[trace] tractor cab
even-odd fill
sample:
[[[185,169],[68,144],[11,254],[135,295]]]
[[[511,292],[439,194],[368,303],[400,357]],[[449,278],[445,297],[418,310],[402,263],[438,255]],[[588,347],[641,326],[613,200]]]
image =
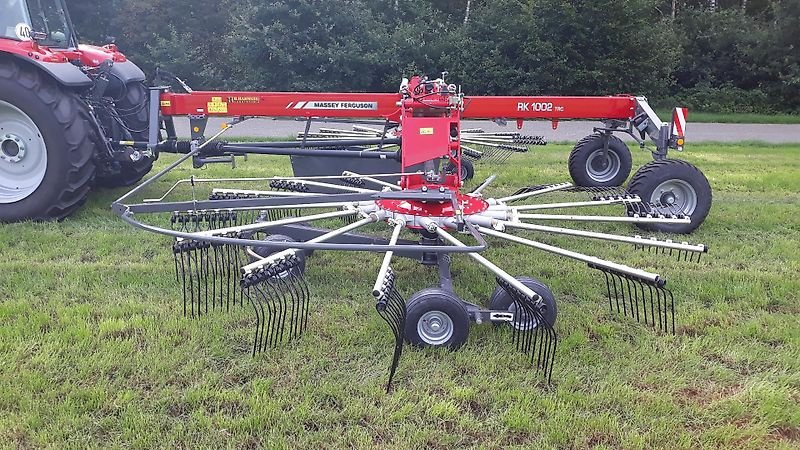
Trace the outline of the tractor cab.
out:
[[[36,40],[40,45],[53,48],[75,48],[76,42],[73,26],[63,0],[0,0],[0,38],[24,41]]]

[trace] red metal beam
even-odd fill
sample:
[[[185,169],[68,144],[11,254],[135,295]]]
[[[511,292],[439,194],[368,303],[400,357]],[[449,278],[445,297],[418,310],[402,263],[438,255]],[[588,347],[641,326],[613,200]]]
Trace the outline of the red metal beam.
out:
[[[302,93],[280,92],[221,92],[197,91],[190,94],[163,93],[161,97],[161,113],[168,116],[181,116],[201,114],[211,116],[245,116],[278,117],[381,118],[399,121],[401,95],[382,93]],[[533,119],[632,119],[635,109],[635,97],[624,95],[603,97],[520,96],[470,96],[465,98],[465,110],[462,115],[462,119],[491,119],[498,118],[528,120]]]

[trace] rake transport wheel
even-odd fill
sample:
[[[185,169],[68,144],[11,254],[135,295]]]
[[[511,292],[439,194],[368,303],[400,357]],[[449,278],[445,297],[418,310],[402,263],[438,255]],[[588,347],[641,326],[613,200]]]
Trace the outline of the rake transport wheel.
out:
[[[468,313],[462,301],[452,292],[437,288],[428,288],[411,295],[407,303],[407,314],[405,324],[405,340],[417,347],[444,347],[455,350],[461,347],[466,341],[469,335],[470,321]]]
[[[622,185],[627,179],[630,174],[632,166],[632,158],[630,150],[624,142],[617,137],[612,135],[592,134],[580,140],[571,152],[568,165],[570,174],[576,185],[586,187],[614,187]],[[608,152],[604,148],[606,139],[608,139]]]
[[[114,101],[119,120],[124,124],[126,134],[130,135],[130,139],[137,141],[148,141],[148,114],[149,92],[146,86],[141,82],[132,82],[123,86],[123,90]],[[153,159],[143,156],[137,161],[131,161],[119,162],[119,168],[109,174],[98,174],[96,184],[101,187],[110,188],[122,187],[135,185],[152,170]]]
[[[262,258],[272,255],[282,250],[268,244],[271,243],[297,242],[296,240],[288,236],[278,234],[274,234],[268,236],[262,240],[265,244],[262,246],[252,248],[252,251]],[[306,265],[306,256],[303,251],[299,251],[295,254],[299,260],[297,267],[292,270],[296,271],[295,275],[300,276],[305,273]],[[256,260],[251,254],[250,257],[250,263]],[[281,274],[282,278],[285,274]]]
[[[647,230],[683,234],[691,233],[701,225],[709,213],[712,203],[712,190],[708,181],[704,174],[693,165],[685,161],[672,159],[653,161],[641,167],[634,176],[629,184],[628,191],[632,194],[638,195],[642,200],[666,207],[665,213],[674,212],[690,217],[692,223],[684,224],[637,224],[641,228]]]
[[[461,181],[465,182],[469,181],[473,179],[475,174],[474,164],[469,160],[464,157],[461,161]],[[450,174],[454,174],[457,172],[457,168],[452,162],[448,162],[445,168],[445,173]]]
[[[556,301],[552,292],[546,285],[535,279],[528,277],[516,277],[521,283],[541,296],[546,306],[546,309],[543,315],[551,327],[555,325],[558,313]],[[492,294],[489,303],[489,309],[493,311],[508,311],[516,314],[516,306],[513,299],[506,290],[498,286]],[[512,326],[522,331],[527,331],[537,327],[537,322],[523,313],[521,317],[516,317]]]
[[[3,57],[0,61],[0,222],[11,222],[25,220],[61,220],[85,203],[95,172],[93,134],[88,111],[77,95],[62,88],[39,70]]]

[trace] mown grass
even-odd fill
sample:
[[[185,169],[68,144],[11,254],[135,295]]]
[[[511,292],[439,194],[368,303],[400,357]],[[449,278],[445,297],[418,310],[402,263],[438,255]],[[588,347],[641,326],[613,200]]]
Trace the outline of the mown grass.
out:
[[[796,114],[767,114],[745,113],[721,113],[697,111],[690,109],[689,114],[689,121],[696,123],[724,123],[747,124],[800,124],[800,115]],[[672,110],[668,109],[658,110],[659,117],[663,120],[669,120],[672,114]]]
[[[392,341],[368,294],[380,259],[379,255],[317,253],[309,261],[308,279],[314,287],[314,308],[308,333],[300,340],[254,358],[248,355],[253,322],[248,308],[192,320],[184,318],[167,239],[127,227],[110,212],[109,203],[122,192],[99,192],[77,216],[60,224],[19,224],[0,227],[0,447],[335,448],[798,448],[800,441],[800,146],[744,145],[691,146],[683,156],[703,169],[715,188],[714,207],[705,225],[688,239],[710,245],[712,253],[699,264],[682,264],[621,245],[550,239],[572,248],[666,274],[676,298],[679,324],[675,337],[608,313],[601,276],[582,265],[509,244],[495,245],[485,255],[514,274],[535,276],[549,284],[558,297],[560,342],[552,385],[547,385],[510,346],[508,333],[489,326],[473,326],[468,344],[459,352],[405,351],[392,394],[383,392]],[[490,193],[508,193],[523,185],[566,180],[567,145],[539,148],[497,169],[501,177]],[[454,261],[457,291],[466,299],[483,303],[493,288],[492,277],[461,256]],[[434,282],[432,272],[409,261],[397,261],[401,289],[407,295]],[[237,170],[237,176],[288,174],[288,163],[283,158],[253,158]],[[220,166],[201,171],[202,176],[231,175]],[[634,150],[636,164],[644,164],[648,155]],[[636,235],[624,225],[604,228]],[[188,176],[188,168],[173,173],[171,180]],[[478,178],[486,177],[493,168],[479,167]],[[147,193],[164,189],[164,182]]]

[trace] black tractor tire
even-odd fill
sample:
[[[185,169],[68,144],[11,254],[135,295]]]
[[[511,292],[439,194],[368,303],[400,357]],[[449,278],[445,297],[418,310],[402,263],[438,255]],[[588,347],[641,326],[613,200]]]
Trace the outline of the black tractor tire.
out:
[[[580,140],[573,149],[570,155],[568,164],[571,177],[577,186],[588,187],[615,187],[623,185],[632,171],[632,155],[627,145],[617,137],[612,135],[608,136],[608,151],[605,161],[602,157],[606,136],[599,134],[592,134]]]
[[[462,158],[461,163],[461,181],[465,183],[473,179],[475,174],[475,170],[474,165],[471,161],[465,158]],[[445,169],[446,174],[456,174],[457,168],[452,162],[448,162]]]
[[[131,82],[123,86],[123,90],[114,101],[119,117],[130,131],[131,139],[137,141],[147,141],[149,137],[148,133],[149,121],[149,89],[141,82]],[[133,186],[143,179],[152,169],[154,160],[143,156],[137,161],[130,161],[120,162],[119,170],[106,174],[98,173],[96,180],[97,187],[112,188]]]
[[[413,294],[407,302],[407,311],[404,336],[407,342],[418,348],[432,347],[437,348],[441,347],[456,350],[466,342],[469,334],[470,322],[468,313],[461,299],[452,292],[437,288],[428,288]]]
[[[91,187],[95,173],[94,153],[96,148],[93,143],[95,134],[87,106],[76,94],[62,87],[46,74],[33,66],[0,56],[0,105],[4,103],[20,111],[35,125],[44,144],[46,157],[44,173],[41,183],[28,195],[16,201],[0,204],[0,222],[14,222],[26,220],[44,221],[64,219],[85,203]],[[0,138],[11,131],[11,124],[4,124],[0,117]],[[0,177],[0,202],[2,201],[3,179]]]
[[[278,242],[282,243],[287,242],[297,242],[296,240],[288,236],[278,234],[274,234],[268,236],[262,240],[265,244],[262,246],[254,247],[252,248],[253,252],[257,254],[263,258],[284,250],[284,248],[278,248],[268,244]],[[294,274],[297,276],[301,276],[305,273],[306,267],[306,256],[303,251],[299,251],[295,254],[299,260],[299,264],[294,270]],[[251,256],[250,258],[250,262],[256,262],[255,258]]]
[[[547,308],[542,316],[547,320],[551,327],[556,324],[558,313],[557,304],[553,293],[545,284],[533,278],[527,277],[518,277],[517,280],[541,296]],[[514,303],[514,299],[510,296],[506,290],[498,286],[492,294],[489,301],[489,309],[493,311],[506,311],[515,312]],[[524,325],[520,326],[519,320],[515,319],[514,323],[509,325],[517,328],[526,329]]]
[[[627,190],[632,194],[638,195],[645,203],[658,203],[674,206],[669,210],[676,209],[680,213],[690,217],[692,223],[686,224],[638,224],[637,226],[645,230],[682,234],[689,234],[698,228],[705,220],[710,211],[713,199],[713,194],[709,182],[703,173],[693,165],[685,161],[669,159],[653,161],[641,167],[633,177]]]

